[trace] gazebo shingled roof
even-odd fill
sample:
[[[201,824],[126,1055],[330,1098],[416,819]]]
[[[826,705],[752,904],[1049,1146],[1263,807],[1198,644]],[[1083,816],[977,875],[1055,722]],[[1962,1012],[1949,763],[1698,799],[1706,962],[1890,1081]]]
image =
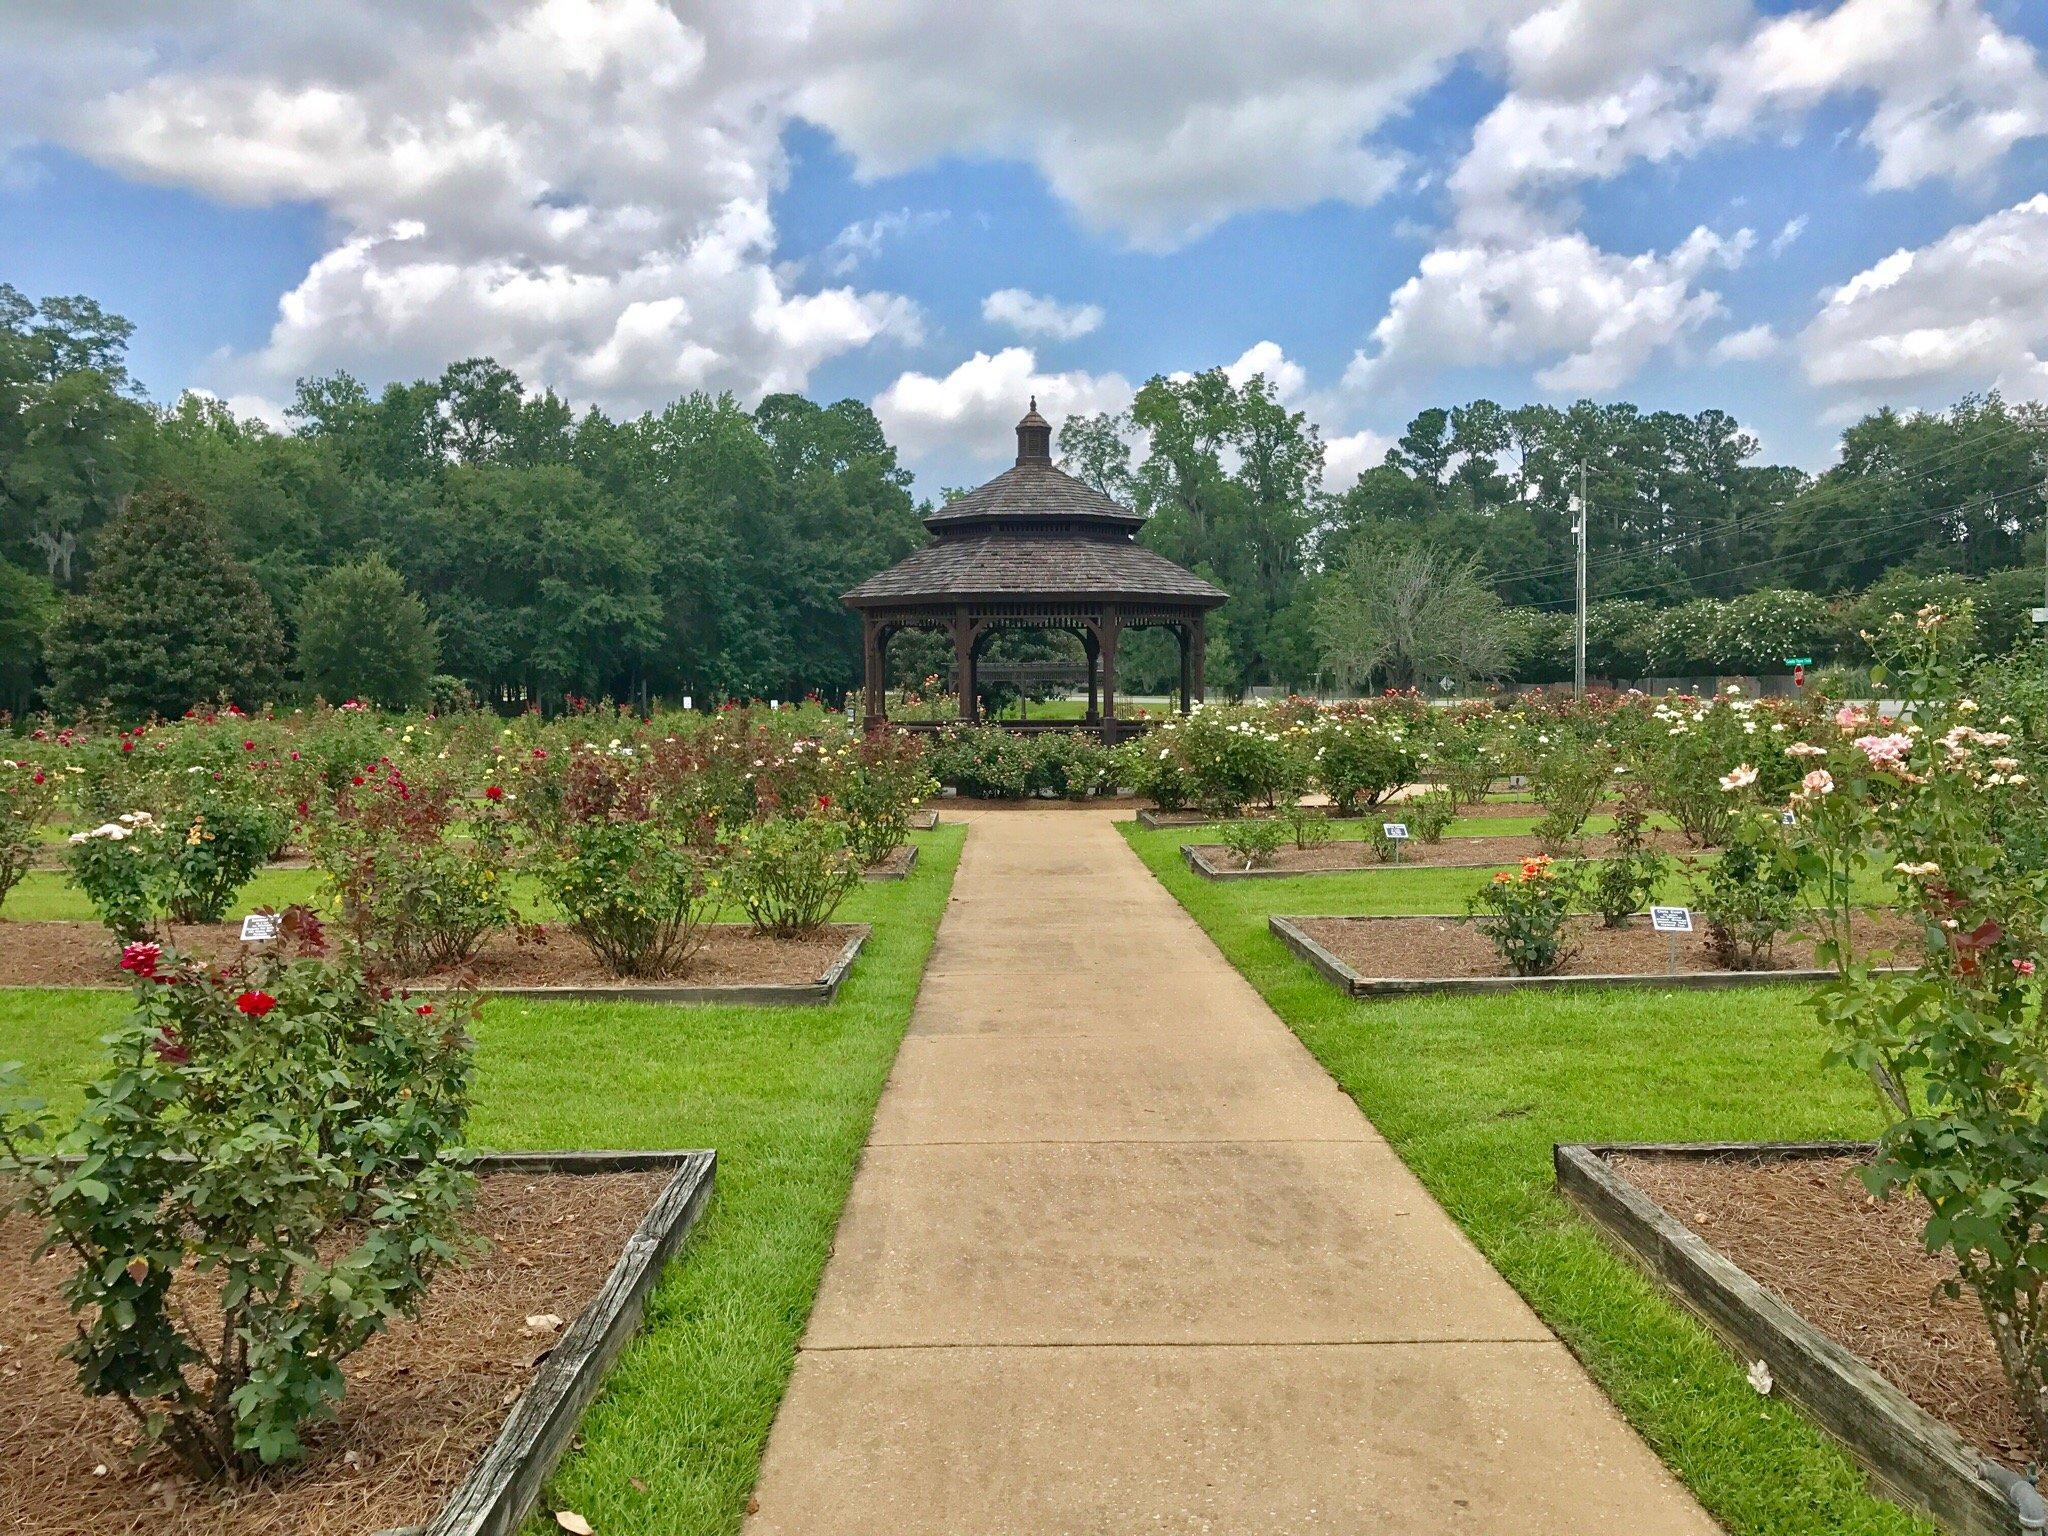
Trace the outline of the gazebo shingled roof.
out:
[[[886,719],[886,654],[890,635],[903,628],[943,628],[953,637],[962,720],[977,719],[975,659],[986,636],[1003,627],[1065,628],[1079,632],[1088,658],[1091,709],[1083,724],[1115,739],[1115,658],[1119,634],[1133,627],[1166,627],[1177,633],[1181,652],[1181,708],[1186,711],[1201,691],[1203,614],[1228,599],[1222,590],[1134,540],[1145,517],[1060,469],[1050,457],[1052,429],[1033,402],[1017,428],[1018,456],[1015,466],[925,517],[935,541],[849,591],[843,600],[862,615],[865,644],[867,717],[877,724]],[[1097,714],[1098,664],[1101,705]]]

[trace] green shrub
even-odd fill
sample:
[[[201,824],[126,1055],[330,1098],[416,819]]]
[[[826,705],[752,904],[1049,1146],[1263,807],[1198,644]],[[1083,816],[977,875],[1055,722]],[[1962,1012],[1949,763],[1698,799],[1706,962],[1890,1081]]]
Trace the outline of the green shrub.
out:
[[[1732,820],[1720,857],[1701,862],[1691,879],[1694,904],[1707,922],[1707,947],[1715,963],[1729,969],[1757,969],[1768,965],[1778,935],[1793,924],[1802,883],[1782,837],[1760,814],[1741,814]]]
[[[1170,727],[1163,726],[1146,739],[1171,738],[1160,742],[1179,756],[1187,782],[1189,800],[1203,809],[1219,815],[1234,815],[1248,805],[1271,804],[1303,779],[1302,766],[1268,709],[1258,706],[1199,709]]]
[[[70,1128],[16,1096],[0,1116],[0,1173],[17,1177],[23,1207],[45,1222],[50,1248],[71,1253],[77,1266],[63,1288],[79,1329],[66,1351],[87,1394],[119,1398],[150,1439],[202,1478],[245,1475],[300,1455],[304,1426],[330,1415],[346,1389],[341,1362],[394,1320],[411,1313],[440,1266],[459,1255],[458,1214],[472,1183],[461,1146],[471,1084],[470,1003],[458,997],[424,1004],[396,998],[351,963],[267,955],[227,972],[190,964],[146,944],[123,959],[138,981],[133,1014],[108,1043],[107,1063]],[[304,919],[288,914],[287,927],[307,935]]]
[[[415,771],[389,767],[345,787],[311,820],[307,838],[345,929],[365,952],[403,976],[469,963],[492,934],[516,923],[510,882],[514,861],[505,788],[491,783],[473,800],[454,774],[421,767]]]
[[[843,817],[855,856],[864,866],[881,860],[907,839],[912,809],[938,787],[928,770],[924,748],[913,734],[899,731],[879,731],[863,734],[854,744],[848,770],[841,782],[836,808]]]
[[[860,879],[862,866],[849,848],[845,830],[839,823],[819,817],[782,816],[739,829],[727,850],[727,888],[759,930],[781,937],[817,931]]]
[[[1468,910],[1512,974],[1523,976],[1554,974],[1567,964],[1577,948],[1569,939],[1568,922],[1576,886],[1575,876],[1560,871],[1547,857],[1525,861],[1519,872],[1500,871],[1468,901]]]
[[[1295,803],[1281,806],[1275,817],[1292,838],[1297,849],[1304,850],[1325,845],[1330,839],[1333,831],[1327,814],[1318,808]]]
[[[1607,928],[1623,928],[1652,898],[1671,861],[1648,844],[1649,797],[1645,786],[1633,779],[1623,779],[1614,815],[1610,855],[1592,863],[1589,887],[1589,900]]]
[[[35,763],[0,758],[0,905],[29,868],[41,845],[40,830],[55,811],[58,786],[45,769]]]
[[[547,897],[612,973],[626,977],[669,976],[683,972],[703,942],[723,895],[712,840],[715,823],[698,798],[702,788],[685,774],[670,775],[657,754],[646,758],[596,750],[575,750],[561,774],[559,800],[531,824],[548,829],[530,864]]]
[[[1457,815],[1458,803],[1452,790],[1438,787],[1400,802],[1399,809],[1414,835],[1425,844],[1434,845],[1439,843]]]
[[[1406,724],[1391,714],[1362,706],[1341,706],[1324,713],[1309,730],[1307,743],[1314,779],[1330,797],[1339,815],[1356,814],[1359,810],[1376,805],[1414,780],[1420,769],[1413,738]]]
[[[237,894],[269,858],[284,837],[280,813],[244,794],[212,792],[211,787],[195,792],[173,812],[128,811],[93,829],[72,834],[68,849],[70,872],[105,924],[118,936],[130,940],[155,932],[164,924],[217,923]]]
[[[1564,854],[1575,845],[1591,812],[1605,796],[1613,779],[1613,755],[1605,746],[1563,731],[1550,736],[1532,756],[1531,785],[1536,801],[1544,807],[1534,829],[1539,846],[1552,855]]]
[[[1223,844],[1235,858],[1242,860],[1245,868],[1262,867],[1271,863],[1274,855],[1287,839],[1289,830],[1278,819],[1252,818],[1233,821],[1226,824],[1221,834]]]
[[[939,783],[954,788],[960,795],[977,798],[1014,799],[1025,797],[1031,786],[1033,763],[1030,747],[1018,734],[994,726],[956,726],[940,731],[928,749],[927,766]]]

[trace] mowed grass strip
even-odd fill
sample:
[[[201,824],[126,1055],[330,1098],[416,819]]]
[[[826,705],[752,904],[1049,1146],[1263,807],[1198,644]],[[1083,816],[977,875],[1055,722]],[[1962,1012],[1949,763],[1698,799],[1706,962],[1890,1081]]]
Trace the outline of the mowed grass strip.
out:
[[[908,879],[859,887],[835,918],[873,924],[873,934],[833,1005],[779,1009],[489,1001],[479,1017],[474,1145],[498,1148],[714,1147],[719,1153],[716,1195],[700,1227],[650,1304],[645,1332],[619,1361],[581,1431],[581,1449],[563,1464],[533,1532],[557,1531],[545,1510],[575,1508],[606,1536],[720,1536],[738,1529],[872,1115],[897,1050],[957,865],[965,829],[950,826],[914,837],[923,852]],[[38,990],[0,994],[0,1060],[23,1060],[33,1086],[56,1105],[73,1105],[98,1056],[98,1039],[121,1019],[125,994]]]
[[[1580,1357],[1622,1411],[1728,1530],[1739,1536],[1871,1536],[1934,1532],[1931,1524],[1869,1493],[1856,1466],[1793,1409],[1750,1388],[1741,1363],[1577,1218],[1554,1191],[1550,1148],[1559,1141],[1863,1138],[1879,1126],[1865,1079],[1822,1064],[1827,1042],[1797,987],[1761,988],[1730,996],[1646,988],[1383,1001],[1347,999],[1269,935],[1268,914],[1460,911],[1472,872],[1441,871],[1229,883],[1206,882],[1187,870],[1177,852],[1185,830],[1149,832],[1130,824],[1122,829],[1136,851],[1354,1099],[1477,1245]]]

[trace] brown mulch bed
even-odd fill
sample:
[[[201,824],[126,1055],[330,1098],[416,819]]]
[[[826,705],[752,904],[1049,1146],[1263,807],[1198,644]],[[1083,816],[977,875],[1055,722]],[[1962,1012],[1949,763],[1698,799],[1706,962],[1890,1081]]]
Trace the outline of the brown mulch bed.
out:
[[[914,846],[906,843],[893,849],[882,858],[866,865],[863,872],[865,879],[883,879],[903,876],[909,872],[915,851]]]
[[[1967,1291],[1954,1300],[1937,1294],[1936,1287],[1957,1274],[1951,1261],[1926,1254],[1917,1236],[1928,1212],[1918,1197],[1903,1193],[1881,1202],[1869,1197],[1850,1158],[1687,1158],[1616,1155],[1614,1168],[1836,1342],[1865,1361],[1915,1402],[1992,1457],[2012,1467],[2025,1467],[2032,1454],[1979,1307]]]
[[[1492,977],[1509,975],[1489,940],[1468,918],[1418,916],[1414,917],[1306,917],[1295,919],[1298,927],[1365,977],[1393,979]],[[1647,916],[1638,916],[1628,928],[1606,929],[1594,915],[1573,918],[1570,929],[1579,951],[1559,975],[1658,975],[1670,973],[1669,939],[1677,939],[1676,972],[1682,974],[1720,971],[1707,954],[1704,922],[1695,914],[1696,932],[1672,936],[1652,931]],[[1860,946],[1892,948],[1908,956],[1919,937],[1913,919],[1890,911],[1872,911],[1859,916],[1856,937]],[[1812,941],[1806,934],[1788,931],[1780,936],[1766,969],[1806,968],[1812,964]]]
[[[547,1314],[572,1322],[599,1287],[670,1174],[655,1171],[596,1175],[492,1174],[481,1179],[468,1226],[490,1246],[464,1266],[445,1270],[432,1283],[417,1319],[401,1321],[346,1362],[347,1390],[335,1418],[308,1431],[306,1460],[278,1478],[224,1486],[196,1485],[162,1455],[134,1461],[135,1426],[115,1402],[82,1395],[73,1368],[57,1354],[73,1327],[58,1287],[71,1268],[67,1256],[32,1259],[40,1230],[19,1213],[0,1221],[0,1402],[0,1530],[58,1536],[365,1536],[372,1531],[427,1521],[488,1445],[559,1332],[527,1328],[526,1319]]]
[[[1402,845],[1399,865],[1408,867],[1509,865],[1546,852],[1532,836],[1447,835],[1434,845],[1412,837]],[[1285,844],[1262,868],[1292,872],[1351,871],[1394,867],[1394,861],[1382,861],[1366,839],[1335,839],[1307,850]],[[1202,844],[1195,847],[1215,868],[1241,871],[1245,862],[1221,844]],[[1694,852],[1676,832],[1652,832],[1646,836],[1649,846],[1674,854]],[[1612,839],[1604,834],[1583,839],[1572,856],[1604,857],[1612,849]],[[1386,813],[1389,820],[1399,819],[1397,806]]]
[[[717,924],[684,975],[648,980],[691,985],[806,985],[820,981],[855,930],[847,925],[832,924],[809,936],[784,939],[764,935],[743,924]],[[118,969],[119,945],[96,922],[0,922],[0,985],[82,986],[117,985],[128,980]],[[491,938],[469,971],[413,979],[430,985],[472,978],[482,987],[629,985],[643,982],[612,975],[571,931],[550,928],[543,942],[520,944],[507,935]],[[178,928],[173,937],[179,948],[219,962],[245,954],[236,922]]]

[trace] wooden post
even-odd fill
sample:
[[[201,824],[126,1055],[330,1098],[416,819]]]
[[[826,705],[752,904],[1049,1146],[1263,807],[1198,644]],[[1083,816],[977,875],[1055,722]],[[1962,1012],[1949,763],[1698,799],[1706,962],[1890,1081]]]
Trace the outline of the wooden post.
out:
[[[1193,669],[1194,632],[1192,622],[1185,622],[1177,626],[1180,645],[1179,691],[1180,695],[1180,713],[1187,716],[1191,711],[1194,684]]]
[[[1102,662],[1102,726],[1105,743],[1115,745],[1117,738],[1116,703],[1116,660],[1120,627],[1118,616],[1113,610],[1105,612],[1100,621],[1100,647]]]
[[[866,728],[878,729],[887,724],[886,691],[886,660],[887,638],[884,626],[871,619],[863,618],[865,690],[864,711]]]
[[[1099,718],[1098,673],[1099,646],[1092,628],[1083,628],[1081,635],[1086,660],[1088,676],[1088,700],[1085,724],[1096,724]]]
[[[1204,672],[1205,652],[1205,621],[1199,617],[1192,621],[1190,648],[1192,663],[1191,669],[1192,691],[1190,710],[1193,702],[1205,700]]]
[[[976,637],[974,625],[964,609],[957,611],[951,627],[955,651],[956,671],[955,685],[958,702],[958,719],[965,724],[975,724],[977,717],[976,684],[974,650]]]

